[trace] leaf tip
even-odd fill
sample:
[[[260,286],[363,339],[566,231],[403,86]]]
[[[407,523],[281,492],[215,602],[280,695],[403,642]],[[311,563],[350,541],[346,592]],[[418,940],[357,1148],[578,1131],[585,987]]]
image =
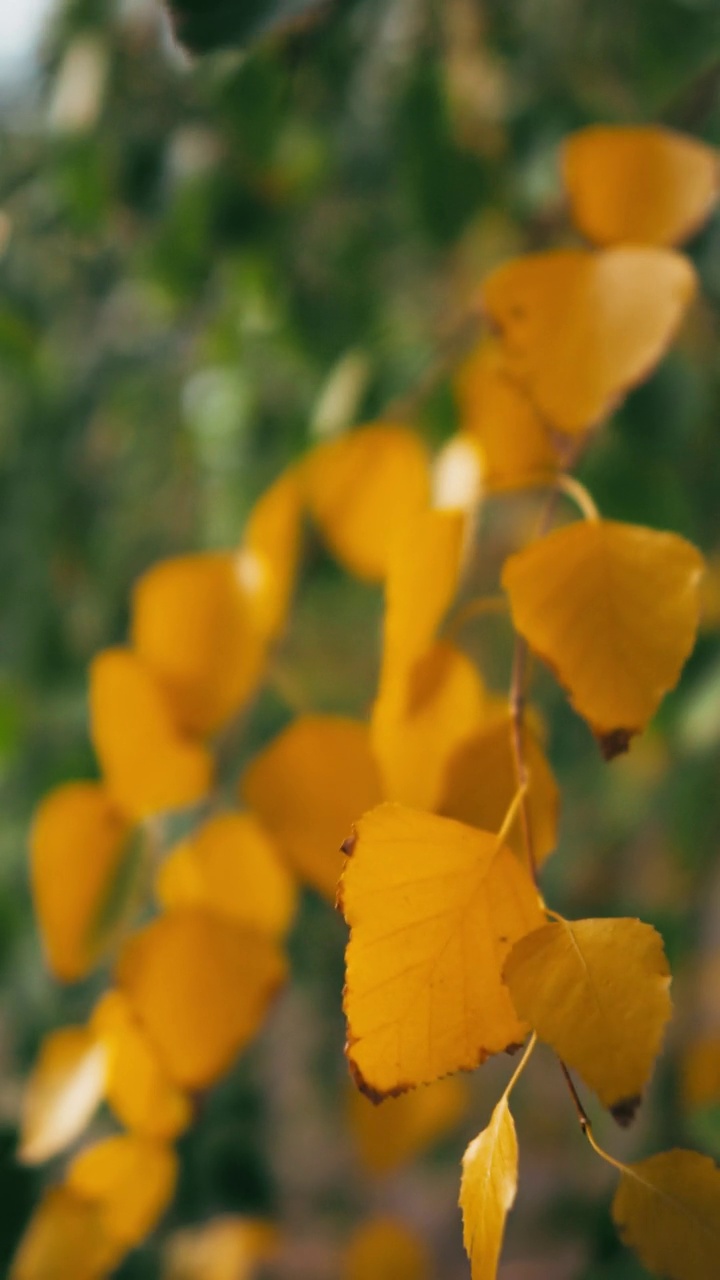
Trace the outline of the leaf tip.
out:
[[[597,737],[601,752],[605,761],[609,762],[628,751],[632,738],[639,730],[634,729],[618,728],[609,732],[599,733]]]
[[[642,1100],[641,1095],[637,1094],[621,1099],[609,1108],[611,1116],[621,1128],[628,1128],[634,1120],[638,1109]]]

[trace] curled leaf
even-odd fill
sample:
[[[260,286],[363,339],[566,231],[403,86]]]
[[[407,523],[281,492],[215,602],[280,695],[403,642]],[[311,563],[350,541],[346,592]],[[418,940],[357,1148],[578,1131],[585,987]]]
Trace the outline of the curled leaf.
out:
[[[471,1263],[472,1280],[495,1280],[501,1251],[506,1218],[515,1200],[518,1174],[518,1146],[514,1122],[507,1099],[504,1095],[495,1108],[488,1126],[469,1145],[463,1157],[460,1203],[463,1216],[463,1231],[465,1248]]]

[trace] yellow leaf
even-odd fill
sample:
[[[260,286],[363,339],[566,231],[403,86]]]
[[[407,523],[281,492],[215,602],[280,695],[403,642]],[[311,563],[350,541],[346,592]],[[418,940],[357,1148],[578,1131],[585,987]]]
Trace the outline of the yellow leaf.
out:
[[[504,975],[517,1011],[571,1068],[575,1069],[622,1124],[632,1119],[653,1067],[672,1008],[669,994],[670,976],[660,935],[650,926],[635,919],[592,919],[549,923],[516,943],[505,966]]]
[[[381,697],[398,678],[404,681],[409,670],[427,652],[435,638],[438,627],[456,593],[460,577],[468,517],[461,511],[431,510],[417,513],[402,526],[393,544],[386,585],[386,607]]]
[[[371,752],[367,725],[352,720],[328,716],[308,716],[297,719],[251,762],[241,782],[242,798],[259,816],[298,875],[333,901],[342,867],[341,845],[356,817],[381,799],[380,779]]]
[[[134,1017],[127,999],[120,991],[109,991],[100,1001],[93,1013],[91,1027],[104,1047],[107,1060],[106,1098],[109,1105],[121,1122],[132,1131],[151,1138],[171,1140],[188,1127],[194,1114],[191,1101],[172,1081],[163,1069],[154,1047]]]
[[[418,1237],[402,1224],[391,1219],[379,1218],[366,1224],[355,1233],[349,1245],[342,1280],[431,1280],[431,1264],[426,1246]]]
[[[487,487],[485,481],[486,461],[478,439],[470,433],[459,431],[448,440],[435,456],[432,469],[432,509],[464,512],[476,519]]]
[[[228,1068],[239,1051],[258,1030],[272,998],[285,973],[282,955],[271,938],[205,910],[182,908],[158,918],[127,941],[119,960],[117,977],[133,1011],[156,1048],[165,1071],[177,1084],[190,1089],[208,1086]]]
[[[169,705],[151,673],[136,654],[125,648],[104,650],[93,662],[90,671],[91,734],[109,791],[122,812],[137,820],[198,802],[209,790],[213,766],[211,756],[203,747],[180,734],[174,725]]]
[[[162,1280],[249,1280],[257,1275],[257,1265],[273,1254],[277,1244],[277,1232],[268,1222],[228,1215],[214,1218],[200,1226],[186,1229],[173,1234],[165,1247]]]
[[[295,884],[272,841],[256,818],[252,814],[222,813],[210,819],[190,838],[171,852],[159,870],[156,886],[158,899],[165,909],[183,906],[200,906],[279,937],[289,928],[295,908],[296,896]]]
[[[700,1107],[710,1104],[720,1102],[720,1034],[697,1039],[690,1043],[685,1052],[682,1067],[683,1099],[687,1107]]]
[[[441,814],[485,830],[499,830],[519,785],[512,745],[512,723],[507,712],[492,717],[461,744],[447,763],[442,794],[438,808]],[[525,727],[523,749],[528,775],[528,802],[534,862],[539,866],[556,847],[559,799],[557,784],[541,747],[531,730]],[[507,834],[507,842],[522,860],[527,856],[522,818],[519,809]]]
[[[720,1255],[720,1171],[710,1158],[693,1151],[675,1149],[625,1167],[611,1210],[623,1242],[635,1250],[644,1266],[667,1280],[717,1280]]]
[[[429,461],[425,448],[416,433],[405,427],[387,423],[378,423],[355,430],[316,447],[307,457],[303,472],[309,508],[333,552],[343,565],[359,577],[371,581],[380,581],[385,577],[393,542],[411,514],[427,506],[430,494]]]
[[[720,165],[717,152],[695,139],[661,126],[609,126],[597,125],[575,132],[563,145],[563,170],[574,222],[589,239],[601,245],[628,243],[671,246],[687,239],[704,223],[716,202],[720,188]]]
[[[178,727],[187,734],[205,735],[218,729],[242,704],[259,682],[265,655],[265,643],[253,619],[247,592],[243,588],[235,553],[205,552],[161,561],[142,576],[134,588],[132,604],[132,645],[162,687]]]
[[[476,440],[482,454],[484,478],[487,488],[505,490],[530,485],[553,475],[558,470],[558,458],[547,430],[532,403],[521,387],[508,376],[501,346],[496,339],[484,338],[462,364],[455,377],[455,390],[460,416],[460,427]]]
[[[108,1237],[129,1249],[140,1243],[153,1229],[172,1197],[177,1177],[177,1157],[168,1145],[147,1138],[131,1135],[118,1135],[101,1141],[83,1150],[71,1163],[65,1176],[68,1189],[100,1209],[103,1227]]]
[[[701,556],[691,544],[676,535],[609,521],[575,523],[550,534],[506,560],[501,581],[509,594],[514,625],[535,651],[552,667],[578,712],[589,721],[608,758],[627,748],[630,738],[645,726],[667,691],[674,687],[694,642],[699,616],[699,583],[703,568]]]
[[[61,1186],[47,1191],[30,1220],[11,1266],[9,1280],[92,1280],[101,1280],[117,1267],[125,1251],[119,1243],[108,1236],[104,1226],[102,1210],[97,1204],[89,1202],[67,1187]]]
[[[504,1095],[495,1108],[488,1126],[469,1145],[464,1155],[460,1197],[463,1220],[464,1245],[471,1262],[472,1280],[495,1280],[501,1250],[506,1218],[515,1201],[518,1173],[518,1146],[514,1122],[507,1099]]]
[[[399,680],[383,692],[374,706],[371,730],[373,748],[380,767],[385,797],[417,808],[434,809],[439,801],[449,757],[462,741],[473,731],[482,715],[486,700],[484,687],[474,664],[458,650],[446,643],[437,643],[408,672],[404,691]],[[357,808],[354,817],[363,811]]]
[[[500,972],[513,943],[543,922],[537,894],[529,874],[507,847],[498,845],[497,837],[450,820],[387,803],[371,811],[358,822],[338,896],[351,933],[347,951],[345,1010],[348,1022],[348,1056],[357,1084],[374,1100],[458,1070],[474,1068],[491,1055],[522,1042],[528,1029],[517,1017]]]
[[[257,501],[249,517],[237,559],[237,571],[251,608],[253,625],[264,637],[273,638],[283,630],[295,581],[300,542],[302,506],[302,491],[299,468],[294,467],[285,471]]]
[[[545,420],[559,430],[573,435],[596,425],[612,412],[631,388],[648,376],[669,347],[696,289],[696,276],[689,261],[671,250],[626,246],[600,251],[560,250],[520,257],[494,270],[484,283],[483,300],[487,313],[500,330],[508,375],[520,382]]]
[[[53,1032],[44,1039],[35,1065],[25,1088],[23,1103],[19,1158],[27,1164],[40,1163],[59,1153],[81,1134],[104,1096],[106,1076],[106,1056],[103,1046],[89,1030],[83,1027],[69,1027]]]
[[[468,1106],[468,1092],[465,1082],[457,1077],[449,1077],[394,1098],[387,1098],[378,1107],[353,1087],[349,1095],[349,1119],[363,1164],[373,1175],[381,1175],[393,1170],[418,1156],[456,1126]]]
[[[105,939],[97,935],[94,926],[105,898],[122,861],[130,827],[114,806],[105,788],[95,782],[75,782],[59,786],[45,797],[38,808],[32,829],[30,855],[34,903],[48,964],[55,976],[63,981],[74,981],[86,975],[102,955]]]

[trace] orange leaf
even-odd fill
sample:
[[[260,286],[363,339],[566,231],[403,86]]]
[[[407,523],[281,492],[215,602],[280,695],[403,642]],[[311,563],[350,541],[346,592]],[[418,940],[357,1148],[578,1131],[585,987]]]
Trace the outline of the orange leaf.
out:
[[[81,1134],[104,1096],[107,1070],[106,1052],[91,1031],[83,1027],[69,1027],[53,1032],[44,1039],[35,1065],[27,1083],[24,1093],[19,1158],[27,1164],[40,1163],[59,1153]]]
[[[710,1158],[693,1151],[675,1149],[630,1165],[625,1168],[612,1205],[613,1218],[625,1243],[634,1249],[645,1267],[668,1280],[717,1280],[720,1251],[720,1170]]]
[[[393,542],[411,514],[427,506],[430,490],[428,455],[417,434],[405,427],[387,423],[377,423],[356,430],[316,447],[306,459],[303,473],[309,508],[333,552],[344,566],[359,577],[371,581],[380,581],[385,577]]]
[[[123,1246],[107,1235],[101,1207],[83,1198],[68,1187],[54,1187],[46,1192],[27,1226],[10,1269],[9,1280],[88,1280],[101,1280],[117,1266],[125,1252]]]
[[[509,594],[514,625],[539,655],[552,667],[578,712],[588,720],[609,757],[626,748],[630,737],[646,726],[666,692],[674,687],[694,642],[699,613],[698,591],[703,559],[692,545],[676,535],[609,521],[573,523],[533,543],[506,561],[501,581]]]
[[[714,1034],[692,1041],[685,1051],[682,1067],[683,1099],[687,1107],[700,1107],[720,1102],[720,1035]]]
[[[349,1119],[363,1164],[374,1175],[382,1175],[417,1157],[455,1127],[467,1109],[469,1098],[465,1082],[458,1077],[449,1077],[397,1097],[384,1099],[380,1106],[373,1104],[354,1087],[349,1094]]]
[[[430,1280],[431,1272],[430,1259],[425,1245],[418,1237],[402,1224],[391,1219],[378,1218],[367,1223],[356,1231],[349,1245],[342,1280],[426,1280]]]
[[[296,720],[251,762],[241,782],[242,795],[249,807],[256,811],[297,874],[329,898],[334,898],[342,866],[341,844],[356,817],[381,799],[380,779],[371,752],[367,725],[349,719],[327,716],[306,716]]]
[[[641,247],[620,247],[601,251],[559,250],[518,258],[496,269],[486,280],[483,290],[483,305],[501,333],[508,375],[520,382],[548,424],[574,435],[598,424],[615,409],[630,389],[648,376],[670,345],[696,289],[695,272],[687,259],[669,250]]]
[[[100,1209],[103,1226],[108,1238],[129,1249],[139,1244],[154,1227],[173,1196],[177,1175],[177,1158],[169,1146],[150,1139],[133,1135],[120,1135],[103,1140],[83,1150],[71,1163],[66,1173],[66,1184],[69,1190]]]
[[[517,1190],[518,1164],[518,1147],[515,1126],[506,1095],[495,1108],[488,1126],[469,1145],[464,1155],[460,1197],[463,1219],[465,1249],[471,1261],[472,1280],[495,1280],[503,1239],[506,1217],[513,1205]]]
[[[240,707],[259,682],[266,646],[254,621],[248,595],[242,585],[237,556],[229,552],[208,552],[163,560],[139,578],[133,593],[132,645],[162,687],[178,728],[189,734],[205,735],[216,730]]]
[[[454,597],[459,583],[467,524],[466,516],[462,511],[431,510],[417,513],[402,526],[393,545],[386,586],[386,608],[381,695],[385,695],[387,685],[400,678],[404,680],[409,669],[426,653],[436,636],[437,629]]]
[[[159,900],[165,909],[183,906],[200,906],[279,937],[287,931],[295,909],[296,893],[294,882],[274,844],[255,817],[251,814],[223,813],[208,820],[193,836],[170,853],[160,868],[156,888]]]
[[[107,1063],[106,1099],[110,1107],[125,1126],[136,1133],[155,1139],[173,1139],[191,1124],[193,1112],[191,1101],[172,1081],[163,1069],[154,1046],[133,1016],[128,1000],[120,991],[109,991],[101,1000],[94,1011],[91,1023],[93,1031],[104,1047]]]
[[[106,789],[98,782],[75,782],[59,786],[45,797],[38,808],[32,830],[30,855],[34,904],[49,966],[56,977],[65,981],[75,981],[88,973],[100,957],[107,939],[98,935],[95,926],[123,857],[130,827],[113,805]]]
[[[693,138],[660,126],[598,126],[589,127],[572,135],[563,146],[563,170],[574,222],[589,239],[601,245],[629,243],[670,246],[686,240],[703,224],[717,201],[720,184],[720,161],[716,151]]]
[[[300,544],[302,505],[302,492],[299,467],[288,468],[260,497],[250,514],[236,562],[236,568],[250,606],[254,626],[264,637],[273,638],[283,630],[294,585]]]
[[[117,648],[104,651],[92,662],[90,674],[90,693],[92,736],[109,791],[122,811],[137,820],[198,802],[209,790],[212,772],[212,760],[208,752],[198,744],[180,735],[173,723],[170,708],[150,671],[134,653],[126,649]]]
[[[117,977],[133,1011],[156,1048],[165,1071],[177,1084],[190,1089],[208,1086],[228,1068],[239,1051],[254,1036],[285,973],[283,957],[271,938],[204,910],[186,908],[173,911],[152,922],[127,941],[119,960]]]
[[[347,951],[345,1009],[348,1021],[348,1056],[357,1084],[374,1100],[458,1070],[474,1068],[491,1055],[523,1041],[527,1028],[517,1017],[500,972],[513,943],[543,922],[534,882],[513,853],[492,834],[394,804],[385,804],[360,818],[343,875],[339,900],[351,933]]]

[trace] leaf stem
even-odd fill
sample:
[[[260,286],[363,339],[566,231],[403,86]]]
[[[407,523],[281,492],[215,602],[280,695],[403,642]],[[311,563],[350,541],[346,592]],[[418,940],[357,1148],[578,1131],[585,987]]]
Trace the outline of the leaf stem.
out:
[[[518,809],[524,802],[527,790],[527,782],[519,785],[517,790],[508,808],[497,836],[497,846],[499,847],[504,844],[515,819]]]
[[[591,522],[597,522],[600,518],[600,513],[594,500],[585,486],[575,477],[567,473],[559,473],[556,479],[556,488],[575,503],[583,515],[585,519]]]
[[[576,1111],[580,1128],[589,1144],[598,1156],[621,1173],[627,1172],[626,1166],[606,1152],[597,1142],[594,1136],[591,1123],[566,1064],[562,1059],[557,1059],[564,1077]]]
[[[537,1044],[537,1036],[534,1031],[529,1040],[522,1057],[510,1079],[503,1093],[503,1097],[508,1099],[517,1082],[524,1070]]]

